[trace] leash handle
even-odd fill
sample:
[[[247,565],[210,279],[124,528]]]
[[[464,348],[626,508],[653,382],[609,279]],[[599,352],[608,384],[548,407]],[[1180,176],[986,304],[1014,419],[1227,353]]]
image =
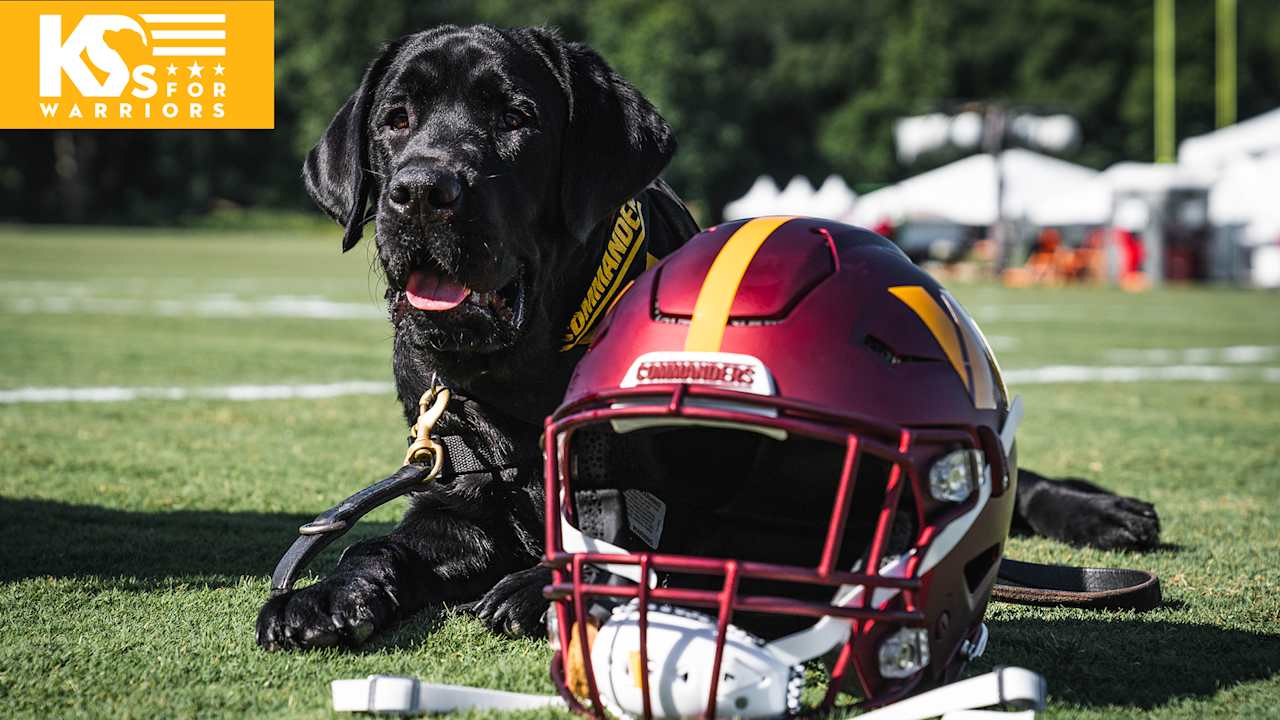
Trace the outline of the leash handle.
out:
[[[434,479],[439,466],[430,467],[419,464],[410,464],[403,467],[383,480],[363,489],[322,513],[313,520],[299,528],[299,535],[278,562],[272,576],[270,596],[274,597],[291,590],[298,576],[315,557],[332,542],[346,533],[363,516],[374,509],[396,498],[420,489]]]
[[[1014,560],[1006,557],[1001,561],[991,599],[1007,603],[1038,606],[1062,606],[1092,609],[1128,609],[1145,612],[1161,605],[1162,596],[1158,577],[1150,572],[1131,569],[1100,568],[1048,565]]]

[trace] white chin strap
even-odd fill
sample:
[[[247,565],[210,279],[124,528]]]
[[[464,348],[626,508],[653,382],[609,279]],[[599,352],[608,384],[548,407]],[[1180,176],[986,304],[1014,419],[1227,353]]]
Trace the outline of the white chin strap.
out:
[[[1019,667],[1004,667],[983,675],[956,682],[908,698],[888,706],[857,716],[858,720],[919,720],[941,716],[942,720],[1018,720],[1034,718],[1036,710],[1043,708],[1046,697],[1046,682],[1036,673]],[[1022,711],[1004,712],[978,709],[996,705],[1011,704],[1029,708]]]
[[[922,720],[939,717],[943,720],[1031,720],[1044,705],[1046,697],[1046,684],[1042,676],[1023,668],[1005,667],[986,674],[947,685],[858,716],[859,720]],[[469,687],[426,683],[409,677],[375,675],[366,679],[336,680],[331,683],[334,711],[361,712],[406,715],[444,713],[461,710],[526,710],[552,707],[566,709],[565,703],[558,696],[525,694]],[[1009,712],[982,709],[999,705],[1014,705],[1030,709]]]
[[[559,696],[527,694],[461,686],[424,683],[413,677],[373,675],[365,679],[335,680],[331,682],[333,709],[340,712],[364,712],[405,715],[445,713],[455,711],[476,709],[489,710],[526,710],[550,707],[568,708]]]

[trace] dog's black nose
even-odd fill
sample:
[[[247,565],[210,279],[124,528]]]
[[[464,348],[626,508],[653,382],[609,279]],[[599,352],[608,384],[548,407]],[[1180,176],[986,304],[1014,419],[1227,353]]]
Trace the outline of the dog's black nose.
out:
[[[413,213],[436,214],[455,209],[460,203],[463,195],[463,186],[457,173],[443,168],[433,168],[424,170],[409,170],[398,173],[391,184],[388,197],[391,206],[399,212],[407,214]]]

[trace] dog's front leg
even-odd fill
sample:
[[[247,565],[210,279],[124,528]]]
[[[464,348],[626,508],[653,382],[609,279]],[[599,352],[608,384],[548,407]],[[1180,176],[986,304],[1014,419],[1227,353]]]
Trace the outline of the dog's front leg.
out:
[[[272,598],[261,609],[256,626],[258,643],[267,650],[357,646],[373,635],[432,603],[460,603],[477,600],[507,574],[532,566],[537,557],[514,535],[512,517],[506,513],[488,517],[474,511],[478,508],[505,507],[490,498],[473,503],[475,488],[435,487],[418,497],[403,521],[389,535],[360,542],[347,549],[333,574],[313,585]]]
[[[1019,469],[1013,527],[1015,531],[1029,532],[1076,545],[1088,545],[1105,549],[1126,550],[1149,549],[1159,542],[1159,520],[1153,505],[1144,501],[1115,494],[1090,482],[1076,478],[1051,479],[1029,470]]]

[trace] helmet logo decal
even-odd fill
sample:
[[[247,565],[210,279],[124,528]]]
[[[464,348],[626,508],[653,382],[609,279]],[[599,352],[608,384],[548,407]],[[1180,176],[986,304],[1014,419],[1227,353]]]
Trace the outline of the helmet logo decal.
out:
[[[634,387],[652,384],[690,384],[715,386],[760,395],[772,395],[774,390],[771,376],[761,360],[751,355],[728,353],[658,351],[644,354],[635,360],[621,383],[620,387]]]
[[[971,385],[966,366],[964,352],[958,336],[955,322],[928,292],[925,288],[918,286],[897,286],[889,288],[889,292],[909,307],[924,323],[938,342],[950,363],[961,379],[966,390],[971,390]]]
[[[691,352],[716,352],[720,350],[724,332],[737,290],[750,263],[767,238],[781,225],[793,218],[787,216],[755,218],[741,225],[728,239],[710,266],[696,300],[684,349]]]
[[[646,236],[641,204],[635,199],[629,201],[618,210],[616,219],[598,267],[577,309],[571,315],[562,340],[561,352],[570,350],[589,341],[595,324],[606,309],[612,306],[611,300],[626,281],[633,262],[645,246]]]

